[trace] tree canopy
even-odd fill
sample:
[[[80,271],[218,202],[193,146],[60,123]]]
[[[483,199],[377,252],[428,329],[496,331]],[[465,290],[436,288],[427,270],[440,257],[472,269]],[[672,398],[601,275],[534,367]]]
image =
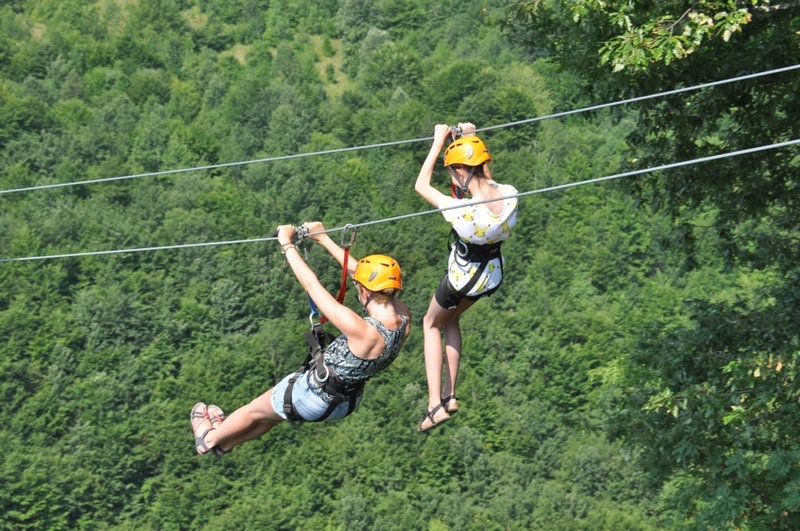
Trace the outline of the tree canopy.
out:
[[[418,325],[393,367],[369,383],[360,409],[340,423],[283,426],[219,459],[194,452],[187,413],[196,401],[219,404],[227,413],[262,393],[301,364],[310,308],[273,242],[0,263],[0,437],[0,528],[18,530],[98,529],[561,530],[796,529],[800,508],[797,480],[797,277],[795,149],[626,180],[622,185],[600,184],[520,198],[519,222],[505,247],[505,285],[465,314],[459,417],[423,437],[414,430],[427,404],[421,335]],[[0,4],[0,191],[239,162],[425,137],[434,124],[470,121],[485,128],[586,105],[788,65],[797,54],[797,10],[792,6],[650,3],[381,0],[141,0],[137,2],[19,0]],[[264,238],[279,224],[321,219],[330,228],[427,210],[412,186],[429,146],[423,142],[99,183],[0,194],[0,258]],[[485,131],[494,177],[526,191],[796,137],[796,72],[630,107]],[[440,215],[424,215],[363,227],[352,249],[356,257],[379,252],[396,256],[404,272],[404,298],[419,324],[444,269],[448,226]],[[324,251],[310,247],[308,263],[334,293],[342,272]],[[447,173],[438,167],[434,177],[445,191]]]
[[[624,182],[626,191],[651,210],[667,212],[674,224],[669,234],[673,247],[683,251],[686,270],[698,269],[697,251],[712,230],[719,239],[726,267],[749,277],[747,294],[694,296],[685,303],[693,319],[681,325],[663,323],[648,325],[632,355],[601,371],[612,385],[628,391],[614,423],[616,435],[648,455],[646,463],[657,479],[669,481],[664,492],[670,506],[681,508],[681,525],[693,529],[794,529],[800,518],[796,433],[783,429],[797,423],[797,336],[798,227],[800,223],[796,186],[800,150],[795,147],[726,159],[712,165],[688,166]],[[551,59],[562,68],[587,81],[583,92],[590,100],[639,95],[796,65],[800,43],[800,6],[795,2],[699,2],[626,3],[581,1],[517,3],[511,7],[503,24],[507,32]],[[796,93],[800,71],[791,70],[758,80],[748,80],[664,99],[638,108],[637,128],[629,135],[628,167],[640,168],[800,139]]]

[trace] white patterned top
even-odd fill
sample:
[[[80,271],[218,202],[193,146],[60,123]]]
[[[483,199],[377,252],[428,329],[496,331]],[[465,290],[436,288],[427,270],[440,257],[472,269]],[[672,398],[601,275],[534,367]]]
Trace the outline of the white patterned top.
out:
[[[477,245],[491,244],[507,239],[516,222],[517,214],[517,197],[503,199],[504,207],[499,215],[492,213],[485,204],[466,206],[443,211],[444,218],[450,222],[462,241]],[[477,271],[480,262],[466,262],[457,256],[454,245],[448,261],[448,277],[452,286],[458,290],[465,286]],[[467,295],[478,295],[499,285],[502,279],[501,256],[490,261],[479,279]],[[468,204],[474,199],[457,199],[445,196],[440,200],[439,208],[453,207],[460,204]],[[491,185],[501,191],[504,196],[512,196],[518,193],[514,186],[499,184]]]

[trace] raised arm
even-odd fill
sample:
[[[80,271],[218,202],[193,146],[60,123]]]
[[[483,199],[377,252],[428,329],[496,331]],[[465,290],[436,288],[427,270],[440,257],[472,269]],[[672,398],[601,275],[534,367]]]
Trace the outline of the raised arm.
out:
[[[314,302],[321,313],[329,319],[331,323],[349,338],[360,338],[369,333],[369,325],[354,312],[337,301],[320,282],[317,276],[309,267],[299,252],[291,242],[296,229],[290,225],[283,225],[278,227],[278,241],[285,253],[286,262],[289,264],[298,280]],[[331,241],[332,246],[339,249],[341,259],[344,253],[343,249]],[[315,235],[314,239],[324,240],[323,235]]]
[[[321,245],[343,266],[344,254],[344,249],[335,242],[324,232],[325,228],[321,222],[316,221],[314,222],[307,222],[303,224],[309,231],[309,238],[317,242]],[[349,276],[352,277],[359,260],[348,254],[348,262],[347,267]]]
[[[475,132],[476,128],[474,124],[467,122],[465,123],[459,123],[458,126],[462,131],[461,136],[464,137],[474,136],[477,134]],[[484,165],[484,173],[487,180],[490,184],[497,184],[492,177],[488,161]]]
[[[432,174],[436,163],[446,140],[447,136],[450,132],[449,126],[442,124],[436,124],[434,131],[434,139],[429,152],[421,168],[415,184],[415,190],[427,201],[438,209],[440,200],[445,195],[431,185]]]

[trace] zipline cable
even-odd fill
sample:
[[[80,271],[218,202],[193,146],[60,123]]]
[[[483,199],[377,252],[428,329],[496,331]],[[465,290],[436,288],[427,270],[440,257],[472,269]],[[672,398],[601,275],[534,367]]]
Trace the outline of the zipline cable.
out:
[[[503,198],[517,198],[560,190],[617,179],[717,160],[800,144],[800,139],[788,141],[705,157],[648,168],[620,173],[592,179],[548,187],[507,196]],[[260,242],[277,240],[277,237],[264,237],[259,238],[162,246],[73,253],[0,259],[0,263],[102,255],[198,247]],[[355,223],[310,234],[311,235],[336,232],[415,217],[473,205],[477,205],[498,200],[496,198],[487,200],[475,201],[454,206],[407,214],[359,223]]]
[[[419,138],[387,142],[304,153],[258,159],[160,171],[63,183],[54,183],[14,189],[0,190],[0,194],[6,194],[20,192],[90,184],[146,177],[166,175],[196,171],[200,171],[291,159],[361,150],[405,144],[431,140],[433,136]],[[476,132],[486,131],[571,115],[656,98],[668,96],[734,82],[790,71],[800,68],[799,64],[791,66],[726,79],[623,100],[532,118],[476,129]]]
[[[686,92],[749,79],[794,70],[800,68],[800,64],[791,66],[753,74],[746,75],[708,83],[642,96],[632,98],[583,108],[575,110],[565,111],[541,117],[516,121],[504,124],[476,129],[476,131],[486,131],[502,127],[506,127],[523,124],[547,118],[555,118],[585,112],[592,111],[614,106],[668,96]]]

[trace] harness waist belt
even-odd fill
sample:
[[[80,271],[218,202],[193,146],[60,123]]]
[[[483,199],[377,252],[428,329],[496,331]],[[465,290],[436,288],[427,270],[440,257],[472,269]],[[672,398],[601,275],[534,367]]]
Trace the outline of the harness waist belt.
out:
[[[465,242],[459,240],[456,244],[456,252],[459,257],[470,262],[480,262],[484,260],[491,260],[500,256],[501,254],[500,250],[502,242],[486,245],[478,245]]]
[[[302,366],[289,380],[284,396],[283,410],[288,420],[293,421],[323,422],[343,401],[348,400],[348,410],[346,416],[350,414],[355,408],[358,395],[365,385],[365,380],[354,384],[348,384],[326,366],[324,362],[324,348],[334,337],[322,329],[322,323],[314,324],[313,330],[304,334],[310,346]],[[334,398],[321,417],[312,420],[303,418],[296,409],[292,401],[292,390],[298,378],[308,373],[310,371],[319,384],[318,389]],[[320,376],[319,371],[324,369],[324,373]]]
[[[451,236],[455,236],[454,245],[457,256],[469,262],[479,262],[478,268],[467,283],[460,289],[456,291],[456,294],[462,296],[467,295],[477,282],[492,259],[501,258],[501,246],[503,241],[496,242],[491,244],[479,245],[466,242],[460,239],[455,229],[451,229]],[[501,260],[500,262],[501,272],[503,265]]]
[[[501,256],[500,250],[503,241],[481,245],[462,241],[455,229],[451,229],[451,235],[454,239],[455,250],[458,257],[469,262],[479,262],[488,261]]]
[[[322,351],[320,351],[318,355],[313,358],[311,363],[309,369],[313,371],[315,379],[321,384],[320,390],[330,395],[335,395],[339,394],[346,395],[359,391],[364,388],[365,381],[349,384],[343,380],[340,376],[333,372],[325,363]]]

